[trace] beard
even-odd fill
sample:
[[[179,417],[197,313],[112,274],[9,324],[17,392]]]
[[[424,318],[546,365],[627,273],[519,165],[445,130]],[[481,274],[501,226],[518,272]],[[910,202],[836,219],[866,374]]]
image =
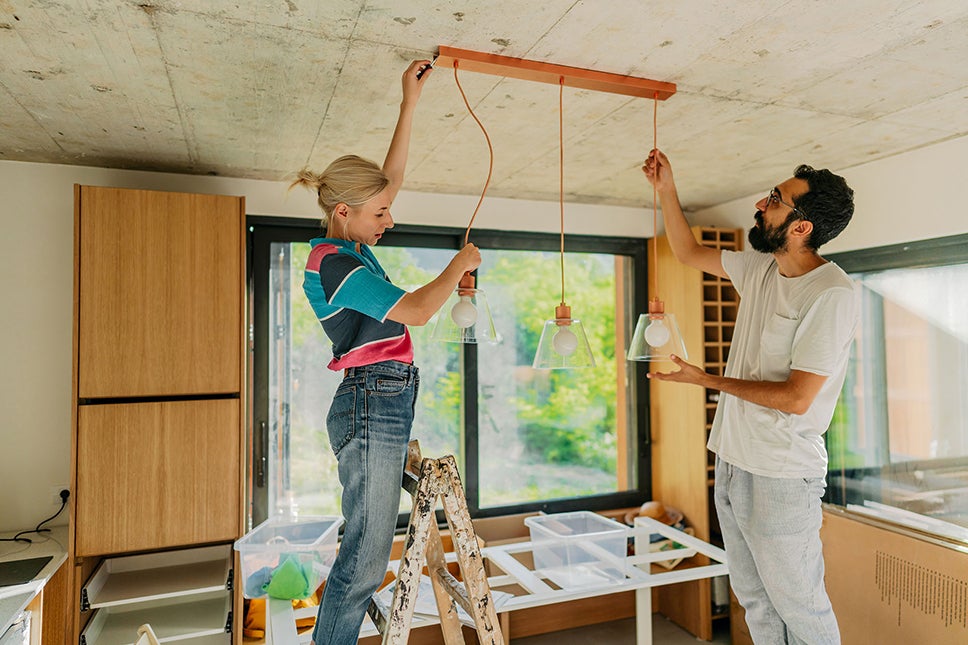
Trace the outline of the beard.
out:
[[[754,250],[764,253],[775,253],[785,251],[787,246],[786,233],[792,223],[798,219],[794,213],[790,213],[787,219],[779,226],[768,229],[763,217],[762,211],[758,211],[755,215],[756,225],[749,230],[748,241]]]

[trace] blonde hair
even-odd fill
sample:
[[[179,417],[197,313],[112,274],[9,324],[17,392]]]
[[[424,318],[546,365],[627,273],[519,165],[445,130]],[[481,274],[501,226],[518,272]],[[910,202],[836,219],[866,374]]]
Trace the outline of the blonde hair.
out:
[[[298,185],[317,192],[317,202],[324,214],[321,224],[325,227],[337,204],[344,203],[353,208],[359,207],[377,195],[387,187],[389,180],[380,167],[373,162],[355,155],[346,155],[334,160],[322,173],[317,174],[306,168],[299,171],[296,178],[290,186],[290,190]]]

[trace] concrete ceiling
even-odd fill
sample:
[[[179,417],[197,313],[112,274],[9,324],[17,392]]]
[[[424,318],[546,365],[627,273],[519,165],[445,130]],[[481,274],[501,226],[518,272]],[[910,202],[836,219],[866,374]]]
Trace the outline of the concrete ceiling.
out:
[[[429,57],[442,45],[674,82],[679,92],[658,106],[658,142],[671,155],[686,209],[697,209],[765,190],[791,174],[797,163],[841,169],[968,134],[968,4],[963,0],[540,0],[197,0],[0,0],[0,159],[278,180],[306,165],[320,171],[333,157],[351,152],[382,161],[398,111],[401,74],[410,59]],[[578,202],[643,206],[651,203],[651,192],[638,168],[652,144],[653,101],[566,88],[564,98],[566,200]],[[558,87],[462,71],[459,81],[494,143],[494,174],[488,195],[544,200],[558,200]],[[479,195],[487,173],[488,153],[483,136],[463,105],[450,69],[439,68],[429,78],[417,113],[405,190]]]

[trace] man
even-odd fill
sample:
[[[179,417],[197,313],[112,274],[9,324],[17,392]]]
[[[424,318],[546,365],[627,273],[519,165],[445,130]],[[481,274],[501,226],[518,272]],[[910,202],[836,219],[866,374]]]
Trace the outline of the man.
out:
[[[841,232],[851,220],[854,194],[842,177],[803,165],[756,203],[755,223],[748,235],[753,251],[738,253],[698,245],[682,212],[668,158],[660,151],[652,150],[642,170],[658,192],[670,246],[679,261],[710,274],[728,278],[742,297],[724,377],[712,375],[673,356],[678,371],[648,374],[650,378],[698,385],[722,392],[707,447],[716,454],[715,501],[729,563],[731,586],[744,609],[751,635],[756,643],[840,643],[838,626],[824,586],[822,550],[819,534],[827,461],[823,435],[829,425],[842,385],[859,315],[853,284],[842,270],[819,255],[818,248]]]

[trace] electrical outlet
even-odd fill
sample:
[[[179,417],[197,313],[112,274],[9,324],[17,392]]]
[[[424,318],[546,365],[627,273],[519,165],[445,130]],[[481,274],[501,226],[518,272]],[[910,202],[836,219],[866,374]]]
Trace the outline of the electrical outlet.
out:
[[[59,486],[51,487],[49,490],[49,498],[51,503],[55,504],[59,507],[63,501],[61,497],[61,491],[66,490],[70,490],[67,485],[61,485]]]

